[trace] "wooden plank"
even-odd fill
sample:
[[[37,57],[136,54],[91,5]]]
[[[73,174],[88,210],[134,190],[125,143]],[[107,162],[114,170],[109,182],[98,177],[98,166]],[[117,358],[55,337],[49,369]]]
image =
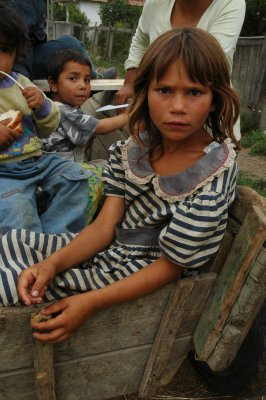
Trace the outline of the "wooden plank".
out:
[[[239,296],[231,310],[224,327],[220,333],[220,338],[213,352],[207,362],[210,367],[213,371],[221,371],[228,367],[234,359],[250,328],[257,314],[265,299],[266,293],[266,248],[263,247],[252,266]]]
[[[55,374],[57,400],[101,400],[125,394],[136,392],[138,389],[150,350],[151,344],[119,350],[112,352],[104,352],[104,344],[102,342],[103,352],[92,356],[75,358],[71,360],[54,364]],[[0,374],[0,400],[36,400],[36,396],[34,392],[34,373],[33,368],[29,369],[19,369]],[[50,400],[49,396],[46,400]]]
[[[35,390],[36,400],[56,400],[55,391],[54,371],[53,360],[53,345],[47,343],[43,343],[37,340],[33,340],[32,344],[33,352],[33,357],[35,380]],[[46,321],[52,317],[46,317],[38,313],[32,313],[31,317],[32,321]]]
[[[234,235],[227,229],[225,232],[223,239],[218,252],[216,256],[214,261],[210,267],[209,271],[212,272],[220,273],[225,262],[227,256],[230,250],[233,243],[234,237]]]
[[[155,393],[157,387],[161,376],[166,367],[169,358],[177,335],[181,336],[188,333],[192,334],[195,325],[197,321],[195,318],[189,318],[190,312],[193,314],[196,310],[201,311],[205,303],[211,288],[216,278],[216,274],[203,274],[189,278],[179,280],[172,292],[170,297],[154,342],[152,347],[139,390],[139,394],[141,398],[148,398]],[[184,347],[182,360],[187,353],[188,348]]]
[[[215,347],[219,339],[221,331],[229,314],[230,310],[234,304],[240,292],[248,273],[248,271],[263,245],[266,239],[266,218],[261,209],[255,206],[250,208],[236,237],[227,258],[224,266],[214,286],[194,333],[194,343],[197,355],[199,359],[205,361],[209,358]]]
[[[32,368],[33,364],[32,355],[32,334],[30,322],[31,314],[37,308],[33,307],[4,307],[0,309],[0,338],[1,360],[5,360],[5,362],[0,363],[0,373],[22,368]]]
[[[94,91],[106,91],[104,90],[111,91],[116,91],[122,88],[124,84],[124,79],[92,79],[91,82],[91,90]],[[44,80],[34,80],[33,82],[38,88],[44,92],[49,92],[49,86],[47,80],[43,79]]]
[[[91,317],[83,327],[69,340],[61,344],[54,346],[54,360],[60,362],[78,358],[87,355],[115,351],[120,348],[139,346],[152,343],[154,339],[170,294],[174,284],[170,284],[148,296],[122,305],[105,310]],[[1,359],[5,359],[5,363],[0,363],[0,372],[16,370],[18,368],[32,368],[33,364],[32,355],[32,339],[30,323],[31,312],[37,311],[35,307],[5,307],[0,309],[0,337]],[[38,305],[37,310],[43,307]],[[20,354],[19,359],[16,354]]]
[[[266,203],[266,199],[261,196],[254,190],[249,187],[245,186],[237,186],[237,196],[235,200],[231,206],[229,210],[229,217],[237,219],[241,224],[244,220],[247,213],[250,208],[255,205],[260,208],[265,210]]]
[[[173,345],[167,362],[158,382],[158,387],[166,385],[171,382],[187,356],[187,354],[193,347],[193,336],[191,333],[190,335],[182,336],[177,337]],[[198,317],[195,321],[195,325],[198,319]]]

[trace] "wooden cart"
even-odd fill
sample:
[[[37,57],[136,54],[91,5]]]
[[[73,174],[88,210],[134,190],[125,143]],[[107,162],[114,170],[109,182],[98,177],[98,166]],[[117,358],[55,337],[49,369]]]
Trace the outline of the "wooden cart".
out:
[[[196,276],[174,282],[153,294],[129,303],[113,307],[94,315],[69,341],[56,345],[43,344],[32,339],[30,323],[32,313],[38,312],[38,307],[17,307],[0,309],[0,400],[89,400],[106,399],[127,393],[138,392],[140,397],[148,399],[154,394],[158,386],[168,383],[173,377],[191,349],[195,348],[198,359],[206,361],[214,371],[224,370],[233,360],[265,299],[266,261],[265,243],[266,239],[266,220],[263,199],[251,189],[238,187],[238,196],[230,210],[228,227],[218,255],[208,271]],[[260,391],[266,391],[266,364],[264,358]]]

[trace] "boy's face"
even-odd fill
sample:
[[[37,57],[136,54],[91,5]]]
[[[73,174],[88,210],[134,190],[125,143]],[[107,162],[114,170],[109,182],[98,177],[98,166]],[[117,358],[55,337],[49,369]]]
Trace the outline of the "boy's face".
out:
[[[0,39],[0,71],[2,71],[8,74],[12,72],[13,65],[15,61],[16,55],[16,50],[11,48],[10,45],[6,44],[3,40]],[[0,79],[2,79],[6,77],[6,76],[0,73]]]
[[[91,78],[91,72],[89,66],[80,64],[73,61],[68,61],[65,66],[59,77],[58,82],[55,83],[49,80],[50,88],[52,95],[52,100],[61,102],[61,103],[70,105],[74,107],[80,107],[88,98],[90,94],[91,90],[90,82]]]

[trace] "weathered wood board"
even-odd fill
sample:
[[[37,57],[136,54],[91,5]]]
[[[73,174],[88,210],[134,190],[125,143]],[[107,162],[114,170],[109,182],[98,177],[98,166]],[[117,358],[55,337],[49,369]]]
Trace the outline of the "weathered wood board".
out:
[[[76,334],[73,338],[62,344],[54,345],[54,363],[56,396],[57,400],[70,400],[105,399],[124,393],[137,391],[140,383],[147,359],[170,294],[174,284],[171,284],[151,295],[129,303],[106,310],[92,317]],[[36,400],[34,384],[35,379],[33,366],[32,337],[30,325],[31,314],[37,308],[15,307],[0,309],[0,334],[1,360],[6,360],[0,363],[0,399],[11,400]]]
[[[239,207],[234,206],[231,211],[231,218],[239,219],[242,223],[236,235],[233,243],[225,261],[221,272],[216,281],[194,333],[194,343],[198,359],[209,362],[208,361],[215,348],[223,335],[226,322],[232,316],[230,313],[240,295],[247,285],[247,281],[251,275],[251,282],[255,273],[253,275],[252,267],[256,260],[266,240],[266,217],[261,203],[251,200],[252,205],[241,207],[241,203],[237,203]],[[216,366],[213,357],[211,364],[213,369],[217,370],[224,369],[228,362],[232,360],[231,354],[235,354],[242,342],[245,335],[242,334],[235,329],[233,335],[235,340],[234,351],[228,345],[228,360],[223,353],[224,362],[218,361],[218,356]],[[255,293],[254,308],[246,322],[246,328],[242,327],[242,333],[246,332],[252,321],[251,315],[257,310],[258,306],[265,297],[265,292],[263,283]],[[257,274],[261,275],[265,270],[265,262]],[[245,302],[251,301],[251,292],[248,293]],[[258,195],[254,197],[259,199]]]

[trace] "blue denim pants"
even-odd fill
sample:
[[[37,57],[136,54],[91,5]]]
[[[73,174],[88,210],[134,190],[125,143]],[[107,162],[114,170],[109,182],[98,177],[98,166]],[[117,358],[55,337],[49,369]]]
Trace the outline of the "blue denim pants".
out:
[[[79,232],[86,224],[88,197],[88,181],[89,171],[84,170],[81,165],[68,160],[64,160],[59,156],[52,154],[33,157],[16,162],[6,163],[0,163],[0,233],[2,234],[13,228],[24,228],[41,233],[56,233]],[[46,208],[40,215],[36,201],[36,196],[37,188],[41,188],[43,192],[47,195],[47,201]]]

